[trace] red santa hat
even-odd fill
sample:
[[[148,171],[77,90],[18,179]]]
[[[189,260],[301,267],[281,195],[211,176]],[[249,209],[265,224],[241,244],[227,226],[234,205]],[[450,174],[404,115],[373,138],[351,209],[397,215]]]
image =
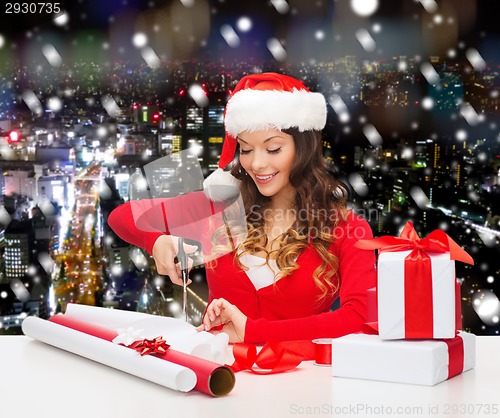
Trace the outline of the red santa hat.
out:
[[[225,113],[225,127],[226,133],[220,158],[218,164],[219,168],[206,179],[203,184],[205,192],[212,200],[224,200],[239,192],[239,181],[228,172],[223,171],[234,158],[237,146],[236,136],[241,132],[271,129],[283,130],[290,128],[296,128],[300,131],[317,130],[323,129],[326,123],[327,112],[325,98],[321,93],[310,92],[301,81],[286,75],[275,73],[258,73],[243,77],[236,86],[226,106]]]

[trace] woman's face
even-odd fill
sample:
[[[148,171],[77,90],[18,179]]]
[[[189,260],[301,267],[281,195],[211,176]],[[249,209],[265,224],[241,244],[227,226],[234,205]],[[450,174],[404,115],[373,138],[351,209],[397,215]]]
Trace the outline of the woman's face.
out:
[[[239,160],[242,167],[254,181],[260,193],[265,196],[274,197],[281,195],[285,195],[291,191],[290,176],[293,161],[295,157],[295,143],[292,136],[278,130],[270,129],[264,131],[244,132],[240,133],[237,137],[240,148]]]

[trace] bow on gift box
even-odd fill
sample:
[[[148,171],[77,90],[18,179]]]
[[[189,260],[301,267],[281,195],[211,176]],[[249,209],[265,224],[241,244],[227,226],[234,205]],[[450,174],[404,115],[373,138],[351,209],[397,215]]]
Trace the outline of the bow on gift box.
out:
[[[140,353],[141,356],[152,354],[159,354],[161,355],[166,353],[166,350],[171,346],[161,337],[163,336],[159,336],[153,339],[145,339],[136,341],[127,346],[133,349]]]
[[[399,237],[386,236],[367,240],[361,240],[356,243],[357,248],[372,250],[376,249],[380,252],[387,252],[412,251],[404,258],[404,272],[405,292],[404,297],[406,338],[428,338],[433,335],[433,305],[432,282],[432,265],[429,253],[449,253],[451,260],[460,261],[470,264],[474,264],[472,257],[465,251],[442,230],[434,230],[427,237],[420,239],[411,222],[407,222]]]
[[[361,240],[356,243],[357,248],[372,250],[377,249],[381,252],[387,251],[392,252],[398,251],[413,250],[408,257],[417,258],[425,258],[426,253],[450,253],[450,259],[474,265],[472,257],[465,251],[450,237],[443,230],[433,230],[427,237],[420,239],[411,222],[407,222],[399,237],[387,236],[366,240]]]

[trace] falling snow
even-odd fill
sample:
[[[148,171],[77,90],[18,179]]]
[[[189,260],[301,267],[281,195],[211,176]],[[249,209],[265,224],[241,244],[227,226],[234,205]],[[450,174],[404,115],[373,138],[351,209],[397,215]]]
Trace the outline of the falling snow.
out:
[[[376,48],[376,44],[374,39],[373,38],[367,30],[363,28],[362,28],[356,31],[356,37],[359,42],[365,51],[369,52],[373,52]]]
[[[237,22],[237,26],[238,30],[242,32],[246,32],[250,31],[253,25],[252,21],[249,17],[245,16],[241,17],[240,17]]]
[[[13,292],[20,301],[24,302],[28,301],[30,297],[30,293],[25,285],[20,279],[16,278],[12,279],[10,283],[10,287]]]
[[[154,50],[150,47],[143,47],[140,52],[142,57],[146,63],[150,68],[155,69],[160,67],[161,61],[159,57]]]
[[[222,36],[229,46],[233,48],[237,48],[240,44],[240,39],[238,35],[230,25],[226,24],[221,26],[220,31],[220,32]]]
[[[440,79],[439,75],[431,63],[425,62],[421,64],[420,69],[423,75],[429,84],[435,84],[439,83]]]
[[[51,66],[55,67],[59,67],[61,66],[63,61],[61,56],[54,46],[50,44],[45,44],[42,48],[42,52],[45,57]]]
[[[382,145],[383,141],[382,137],[374,125],[370,124],[366,124],[363,128],[363,132],[366,137],[370,143],[373,147],[377,147]]]
[[[359,173],[351,173],[348,178],[349,182],[353,188],[356,193],[360,196],[365,196],[369,193],[369,189],[367,185]]]
[[[55,25],[60,26],[64,26],[68,24],[69,22],[69,14],[64,12],[64,13],[57,15],[53,20]]]
[[[114,118],[120,116],[121,114],[121,110],[113,97],[109,95],[105,95],[101,98],[101,102],[104,108],[109,115]]]
[[[283,46],[278,39],[274,38],[270,38],[267,42],[267,47],[273,56],[277,61],[283,61],[287,58],[287,54],[286,51]]]
[[[480,53],[474,48],[468,48],[466,51],[466,56],[469,61],[473,67],[476,71],[481,71],[485,69],[486,67],[486,63]]]
[[[197,84],[193,84],[189,87],[188,92],[189,94],[197,104],[198,106],[203,107],[207,106],[209,102],[208,98],[207,98],[206,94],[201,86]]]
[[[379,4],[379,0],[350,0],[351,7],[355,14],[363,17],[372,15],[377,9]]]
[[[138,33],[137,33],[133,36],[132,41],[133,45],[137,48],[142,48],[147,45],[148,41],[147,35],[141,32],[140,32]]]
[[[285,0],[271,0],[272,5],[275,7],[276,11],[281,14],[287,14],[290,8],[288,2]]]
[[[349,121],[350,117],[349,111],[343,99],[338,95],[333,95],[330,100],[330,104],[338,116],[339,117],[339,121],[343,123],[347,123]]]

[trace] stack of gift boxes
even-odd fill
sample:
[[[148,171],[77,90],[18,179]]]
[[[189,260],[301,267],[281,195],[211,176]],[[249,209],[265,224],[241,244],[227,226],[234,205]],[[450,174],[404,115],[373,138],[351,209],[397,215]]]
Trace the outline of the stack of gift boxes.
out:
[[[426,385],[434,385],[475,367],[475,335],[461,331],[460,286],[455,277],[455,260],[473,264],[472,258],[441,230],[434,231],[423,239],[419,238],[412,225],[408,222],[399,237],[383,237],[359,242],[358,246],[366,250],[378,250],[377,273],[377,288],[369,290],[369,321],[366,325],[365,333],[353,334],[332,340],[332,372],[335,376]]]

